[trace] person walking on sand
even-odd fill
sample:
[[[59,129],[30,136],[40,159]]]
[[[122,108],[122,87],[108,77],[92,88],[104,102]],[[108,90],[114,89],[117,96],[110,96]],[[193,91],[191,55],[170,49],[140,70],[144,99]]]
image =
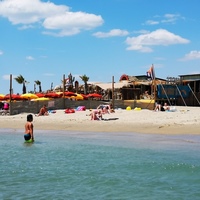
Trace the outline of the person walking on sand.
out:
[[[33,122],[32,124],[33,119],[33,115],[32,114],[28,114],[30,115],[27,115],[27,121],[25,125],[25,130],[24,139],[27,141],[31,139],[33,141],[34,141],[33,128]]]

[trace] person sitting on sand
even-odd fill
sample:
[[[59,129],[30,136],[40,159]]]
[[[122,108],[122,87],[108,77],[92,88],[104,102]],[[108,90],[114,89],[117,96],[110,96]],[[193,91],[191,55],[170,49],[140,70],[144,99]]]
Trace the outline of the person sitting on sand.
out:
[[[93,110],[90,115],[91,116],[91,120],[101,120],[102,118],[102,113],[101,109],[97,109],[99,110]]]
[[[164,103],[163,107],[162,104],[157,104],[154,110],[155,111],[169,111],[170,109],[170,105],[169,107],[167,103]]]
[[[43,106],[40,110],[39,114],[36,116],[45,116],[49,115],[47,110],[46,105],[43,105]]]
[[[102,104],[98,106],[97,109],[101,109],[103,114],[107,114],[105,113],[109,114],[115,111],[113,110],[112,105],[113,104],[105,104],[107,105]]]
[[[164,111],[169,111],[170,110],[170,106],[166,103],[165,102],[163,107]]]

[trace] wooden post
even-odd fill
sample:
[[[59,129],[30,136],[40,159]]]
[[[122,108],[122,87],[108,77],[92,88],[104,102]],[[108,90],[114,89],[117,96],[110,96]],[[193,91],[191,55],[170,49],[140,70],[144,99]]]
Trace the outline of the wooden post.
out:
[[[12,96],[11,98],[12,92],[12,74],[10,74],[10,90],[9,88],[10,92],[9,90],[10,97],[9,100],[10,104],[9,102],[10,116],[12,112],[12,101],[11,103],[12,99]]]
[[[112,76],[112,105],[114,110],[115,105],[115,101],[114,92],[114,76]]]
[[[65,110],[65,73],[63,76],[63,106]]]
[[[154,92],[153,90],[154,94],[154,103],[156,103],[157,98],[156,94],[156,90],[157,84],[156,83],[156,79],[154,79],[153,82],[153,86]]]

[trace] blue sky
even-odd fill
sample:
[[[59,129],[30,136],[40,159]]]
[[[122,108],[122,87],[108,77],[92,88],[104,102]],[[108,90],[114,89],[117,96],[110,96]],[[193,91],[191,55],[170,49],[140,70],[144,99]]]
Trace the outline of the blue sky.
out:
[[[178,75],[200,73],[200,23],[199,0],[168,0],[166,1],[156,0],[51,0],[47,1],[43,0],[0,0],[0,7],[0,93],[6,94],[9,93],[9,77],[11,73],[14,78],[20,74],[28,81],[27,88],[28,91],[33,91],[35,80],[40,80],[42,84],[42,90],[49,90],[52,82],[54,86],[61,84],[63,73],[67,77],[70,72],[81,84],[83,83],[78,76],[86,74],[89,78],[89,82],[112,82],[112,75],[117,83],[122,74],[133,75],[144,75],[153,63],[154,64],[156,77],[165,78],[169,76],[178,77]],[[13,93],[22,93],[22,86],[13,79]]]

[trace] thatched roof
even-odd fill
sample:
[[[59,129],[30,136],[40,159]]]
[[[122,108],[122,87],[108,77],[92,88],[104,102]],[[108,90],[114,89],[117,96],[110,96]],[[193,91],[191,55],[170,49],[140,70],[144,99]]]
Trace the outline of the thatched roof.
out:
[[[118,89],[124,87],[126,87],[130,85],[130,83],[126,81],[122,81],[124,82],[118,82],[116,83],[115,81],[114,86],[115,90],[117,88]],[[108,89],[112,89],[112,82],[110,83],[98,83],[94,84],[105,90]]]
[[[139,79],[134,76],[128,76],[129,81],[134,82],[135,81],[139,81]]]

